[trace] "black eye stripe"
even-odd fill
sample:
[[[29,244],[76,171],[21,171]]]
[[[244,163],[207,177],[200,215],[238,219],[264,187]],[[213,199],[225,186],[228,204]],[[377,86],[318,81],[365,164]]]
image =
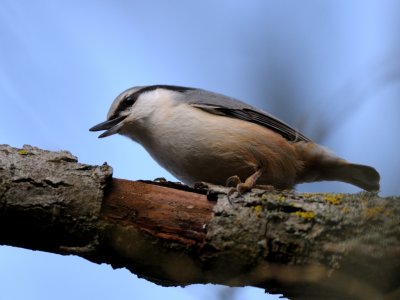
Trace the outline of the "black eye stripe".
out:
[[[113,116],[115,117],[119,115],[122,111],[124,111],[128,108],[133,106],[137,99],[140,93],[136,92],[124,98],[124,100],[120,102]]]

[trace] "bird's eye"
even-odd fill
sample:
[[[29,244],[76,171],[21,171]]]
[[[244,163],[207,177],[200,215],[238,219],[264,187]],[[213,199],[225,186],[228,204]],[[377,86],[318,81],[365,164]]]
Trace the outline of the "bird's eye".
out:
[[[127,106],[131,106],[135,103],[136,99],[135,97],[129,96],[126,98],[125,97],[124,104]]]

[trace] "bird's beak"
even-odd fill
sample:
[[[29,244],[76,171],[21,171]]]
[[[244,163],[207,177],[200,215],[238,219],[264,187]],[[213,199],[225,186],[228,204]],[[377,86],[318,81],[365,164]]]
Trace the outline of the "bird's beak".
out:
[[[98,124],[89,129],[91,131],[96,131],[107,130],[100,135],[99,134],[99,138],[102,138],[118,133],[119,129],[123,126],[123,122],[122,121],[128,116],[120,116],[113,119],[108,120]]]

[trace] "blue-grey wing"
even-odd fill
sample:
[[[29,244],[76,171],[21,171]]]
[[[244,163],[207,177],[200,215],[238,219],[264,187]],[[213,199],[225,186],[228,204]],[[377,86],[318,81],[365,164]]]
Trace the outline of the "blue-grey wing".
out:
[[[211,113],[239,119],[258,124],[276,132],[289,141],[310,141],[310,139],[305,136],[300,132],[294,129],[290,126],[272,115],[236,99],[219,94],[198,89],[191,89],[184,92],[186,101],[193,106]]]

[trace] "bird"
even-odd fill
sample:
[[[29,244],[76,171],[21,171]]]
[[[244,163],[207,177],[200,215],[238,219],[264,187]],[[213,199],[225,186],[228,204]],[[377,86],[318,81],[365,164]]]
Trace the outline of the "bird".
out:
[[[89,131],[104,131],[98,138],[119,134],[127,137],[143,146],[150,155],[164,168],[186,185],[193,186],[197,183],[202,182],[218,185],[232,186],[240,195],[257,186],[268,186],[278,190],[292,189],[299,183],[322,181],[339,181],[351,184],[367,191],[379,191],[380,174],[373,167],[349,162],[337,156],[324,147],[314,142],[300,132],[271,114],[231,97],[202,89],[171,85],[149,85],[129,88],[117,96],[109,109],[106,120],[92,127]]]

